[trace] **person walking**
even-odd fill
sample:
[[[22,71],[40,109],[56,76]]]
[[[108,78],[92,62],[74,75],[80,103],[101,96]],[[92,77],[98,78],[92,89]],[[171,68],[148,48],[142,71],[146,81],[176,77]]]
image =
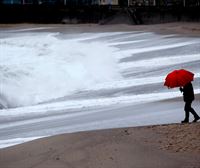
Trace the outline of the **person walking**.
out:
[[[185,103],[185,108],[184,106],[185,114],[185,118],[182,122],[181,120],[181,123],[188,123],[189,121],[189,113],[191,112],[193,114],[194,118],[193,122],[197,122],[200,118],[199,116],[191,106],[193,101],[194,101],[195,98],[194,93],[193,87],[191,82],[188,83],[184,86],[179,88],[181,89],[180,90],[183,94],[183,99]]]

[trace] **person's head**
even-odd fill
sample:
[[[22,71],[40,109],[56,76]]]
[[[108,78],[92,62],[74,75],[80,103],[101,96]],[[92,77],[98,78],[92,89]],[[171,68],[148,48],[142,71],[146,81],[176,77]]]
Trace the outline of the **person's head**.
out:
[[[184,88],[185,87],[191,84],[191,82],[189,82],[186,84],[185,84]]]

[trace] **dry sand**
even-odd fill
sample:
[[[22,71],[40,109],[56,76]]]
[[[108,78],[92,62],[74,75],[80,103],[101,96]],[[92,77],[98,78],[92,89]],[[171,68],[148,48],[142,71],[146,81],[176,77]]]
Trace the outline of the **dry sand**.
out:
[[[6,148],[0,150],[0,167],[3,168],[200,168],[200,123],[193,123],[191,124],[177,124],[128,128],[114,129],[67,134],[41,139],[12,147]]]

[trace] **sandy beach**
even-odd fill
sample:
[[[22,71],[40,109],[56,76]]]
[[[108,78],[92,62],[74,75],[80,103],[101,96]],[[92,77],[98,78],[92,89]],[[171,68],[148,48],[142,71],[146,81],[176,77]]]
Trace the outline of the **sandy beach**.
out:
[[[65,134],[37,140],[12,147],[3,149],[0,150],[0,162],[2,168],[81,168],[125,168],[199,168],[200,164],[200,143],[199,139],[200,135],[200,123],[193,123],[191,124],[179,124],[163,125],[140,127],[130,128],[112,129],[96,131]]]
[[[39,139],[18,145],[0,149],[0,168],[200,168],[200,122],[196,123],[182,124],[177,123],[160,125],[155,125],[135,127],[107,129],[63,134]],[[90,24],[84,25],[63,25],[55,30],[57,31],[70,33],[93,32],[138,31],[150,31],[159,34],[178,34],[190,37],[200,37],[200,23],[183,23],[171,23],[152,25],[141,25],[137,26],[125,25],[102,25],[104,26]],[[169,114],[175,112],[180,113],[182,119],[185,112],[178,112],[183,105],[182,97],[156,102],[148,104],[133,105],[125,108],[114,109],[117,115],[121,110],[125,110],[124,114],[128,117],[130,112],[134,111],[136,114],[145,113],[148,109],[152,114],[152,118],[157,115],[156,110],[162,111],[161,117],[165,117],[170,121],[169,115],[164,116],[165,112]],[[31,25],[23,24],[17,25],[0,25],[0,29],[13,29],[14,26],[16,29],[27,29]],[[195,108],[199,115],[199,105],[200,95],[198,94],[195,101]],[[29,129],[38,130],[37,126],[33,124]],[[105,111],[112,117],[113,109]],[[12,133],[21,131],[13,129],[7,129]],[[7,136],[6,131],[2,129],[2,135]],[[34,24],[30,27],[39,27],[45,25],[36,25]],[[145,117],[145,120],[148,120],[148,116]],[[57,25],[47,25],[52,27]],[[138,119],[143,116],[138,115]],[[139,124],[135,120],[135,125]],[[41,32],[44,30],[37,30]],[[101,119],[101,115],[98,117]],[[27,127],[27,132],[29,131]]]

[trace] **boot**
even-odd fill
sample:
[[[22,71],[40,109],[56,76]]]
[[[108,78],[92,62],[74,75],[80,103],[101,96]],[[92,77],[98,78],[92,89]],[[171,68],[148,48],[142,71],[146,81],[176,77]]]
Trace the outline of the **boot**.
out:
[[[182,123],[189,123],[189,120],[185,119],[182,121],[180,122]]]
[[[199,116],[198,117],[194,117],[196,118],[192,121],[194,122],[197,122],[200,118]]]

